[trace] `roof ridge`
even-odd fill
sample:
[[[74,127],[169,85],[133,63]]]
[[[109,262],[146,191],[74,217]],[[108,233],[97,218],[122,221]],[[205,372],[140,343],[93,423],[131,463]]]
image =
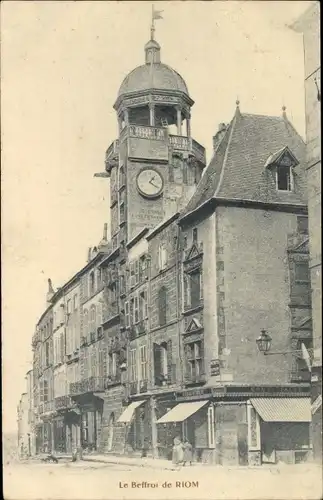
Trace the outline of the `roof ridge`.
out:
[[[230,148],[232,138],[234,129],[237,122],[237,115],[234,115],[234,116],[227,131],[228,132],[231,125],[231,128],[225,152],[224,158],[222,164],[220,176],[218,184],[215,191],[213,195],[213,198],[217,196],[220,190],[222,183],[226,164],[229,150]],[[224,134],[224,138],[225,136],[227,134]]]

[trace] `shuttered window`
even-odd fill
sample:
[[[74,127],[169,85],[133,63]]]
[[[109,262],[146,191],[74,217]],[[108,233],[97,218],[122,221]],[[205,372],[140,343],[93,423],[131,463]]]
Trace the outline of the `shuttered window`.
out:
[[[125,303],[125,324],[126,328],[130,326],[130,318],[129,303],[127,300]]]
[[[146,380],[147,378],[147,349],[146,345],[142,345],[141,347],[140,345],[140,380]]]
[[[163,286],[159,289],[158,296],[158,307],[159,325],[161,326],[166,324],[167,320],[167,291],[165,286]]]

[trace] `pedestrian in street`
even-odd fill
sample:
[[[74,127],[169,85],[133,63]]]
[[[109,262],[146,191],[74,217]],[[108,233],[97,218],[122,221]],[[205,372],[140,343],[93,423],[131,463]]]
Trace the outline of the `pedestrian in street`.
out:
[[[184,440],[183,449],[183,466],[187,465],[186,464],[186,462],[189,462],[190,465],[192,465],[192,446],[188,439],[186,439]]]
[[[178,436],[174,438],[173,453],[172,461],[173,463],[178,464],[183,462],[183,445],[181,440]]]

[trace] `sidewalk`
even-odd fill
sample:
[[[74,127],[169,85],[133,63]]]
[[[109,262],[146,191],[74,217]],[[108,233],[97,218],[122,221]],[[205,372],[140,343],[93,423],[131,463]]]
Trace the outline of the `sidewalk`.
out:
[[[114,464],[119,464],[132,466],[137,467],[141,467],[159,469],[178,470],[182,467],[177,466],[170,461],[162,459],[156,459],[148,457],[143,458],[135,457],[120,456],[116,455],[91,454],[89,455],[83,455],[82,461],[92,462],[100,462]],[[201,464],[195,464],[198,465],[203,465]]]
[[[163,459],[148,457],[143,458],[137,457],[121,456],[109,454],[91,454],[89,455],[83,455],[82,460],[86,462],[97,462],[126,465],[136,467],[141,467],[176,471],[185,469],[190,470],[190,467],[201,469],[215,469],[224,471],[226,470],[245,471],[249,470],[268,471],[275,474],[286,473],[292,473],[319,472],[320,474],[321,469],[320,465],[312,462],[288,465],[284,464],[279,464],[256,466],[226,465],[214,465],[206,463],[201,463],[193,462],[191,466],[174,465],[171,461]]]

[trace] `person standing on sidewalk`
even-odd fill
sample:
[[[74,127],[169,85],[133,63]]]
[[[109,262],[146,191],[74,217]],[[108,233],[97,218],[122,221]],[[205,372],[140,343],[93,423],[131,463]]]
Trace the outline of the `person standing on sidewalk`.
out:
[[[175,437],[174,441],[173,452],[172,462],[176,464],[183,462],[183,445],[180,438],[179,437]]]
[[[183,466],[187,465],[186,464],[186,462],[189,462],[190,465],[192,465],[192,446],[188,439],[186,439],[184,440],[183,449]]]

